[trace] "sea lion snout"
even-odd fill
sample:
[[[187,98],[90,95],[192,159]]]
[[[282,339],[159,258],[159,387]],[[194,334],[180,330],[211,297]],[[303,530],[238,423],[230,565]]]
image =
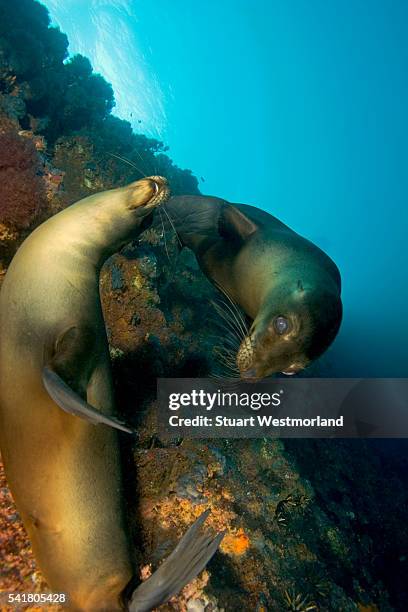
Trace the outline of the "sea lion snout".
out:
[[[161,176],[150,176],[137,181],[128,186],[129,192],[129,209],[138,209],[142,207],[145,209],[150,209],[166,202],[170,195],[170,189],[168,185],[167,179]]]
[[[262,320],[255,321],[248,335],[242,342],[238,351],[236,360],[241,378],[247,381],[255,381],[274,374],[294,375],[307,366],[308,360],[302,350],[302,343],[298,337],[299,331],[299,321],[291,314],[285,315],[277,315],[268,321]]]
[[[251,336],[246,336],[242,342],[239,348],[236,359],[239,370],[241,374],[244,378],[252,378],[252,375],[244,376],[244,375],[251,370],[253,371],[252,367],[254,355],[254,351]]]
[[[303,291],[300,301],[298,294],[290,294],[286,300],[280,299],[284,305],[279,312],[273,312],[271,301],[265,300],[263,309],[261,309],[250,330],[248,336],[241,345],[237,355],[237,364],[242,378],[256,380],[275,374],[293,375],[303,370],[314,360],[318,358],[331,343],[336,335],[341,321],[341,300],[338,292],[323,291],[319,288],[313,291]],[[247,350],[250,345],[251,351]]]

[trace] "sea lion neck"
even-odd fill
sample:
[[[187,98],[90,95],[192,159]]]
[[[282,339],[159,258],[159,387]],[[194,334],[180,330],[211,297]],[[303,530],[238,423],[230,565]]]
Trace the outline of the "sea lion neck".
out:
[[[43,225],[42,231],[50,234],[62,244],[56,248],[66,251],[68,245],[71,252],[86,260],[94,267],[99,270],[108,257],[120,249],[143,229],[149,225],[152,209],[142,205],[135,209],[130,208],[124,200],[122,190],[118,189],[91,196],[69,207]]]

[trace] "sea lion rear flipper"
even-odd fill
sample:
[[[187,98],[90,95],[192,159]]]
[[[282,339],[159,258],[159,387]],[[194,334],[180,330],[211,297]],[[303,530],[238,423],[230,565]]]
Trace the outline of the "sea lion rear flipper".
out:
[[[129,612],[147,612],[167,601],[178,592],[201,572],[217,550],[224,535],[224,531],[214,537],[204,533],[200,533],[202,525],[210,513],[207,509],[193,524],[187,531],[174,550],[151,577],[136,588],[130,598],[128,605]]]
[[[42,378],[45,387],[50,396],[59,407],[66,412],[85,419],[95,424],[103,423],[104,424],[128,433],[134,433],[134,431],[126,426],[120,421],[112,416],[106,416],[86,402],[73,390],[64,381],[55,371],[46,366],[42,370]]]

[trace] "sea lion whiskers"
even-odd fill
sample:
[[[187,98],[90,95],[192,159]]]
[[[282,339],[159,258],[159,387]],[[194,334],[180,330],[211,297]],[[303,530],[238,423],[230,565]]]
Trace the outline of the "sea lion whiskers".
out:
[[[214,379],[225,380],[231,379],[236,380],[240,380],[239,372],[237,372],[228,367],[223,364],[217,364],[219,365],[210,372],[209,377]]]
[[[183,245],[174,223],[165,205],[165,201],[160,205],[165,214],[181,248],[183,247]],[[144,178],[148,176],[148,174],[141,171],[139,167],[131,160],[122,156],[112,153],[108,154],[112,156],[129,165],[137,170]],[[163,229],[163,236],[166,253],[168,257],[169,261],[171,261],[168,251],[166,241],[166,232],[162,217],[160,209],[159,212]],[[139,156],[142,162],[145,162],[137,149],[135,151]],[[153,167],[154,176],[158,174],[156,167]]]
[[[228,358],[232,365],[236,368],[235,357],[237,348],[237,344],[235,339],[227,338],[222,338],[222,344],[216,344],[213,348],[214,352],[221,355],[226,358]],[[219,337],[216,339],[219,340]]]
[[[225,388],[236,389],[234,388],[239,388],[240,381],[240,377],[236,375],[232,375],[227,373],[225,375],[221,372],[219,370],[217,374],[215,371],[209,374],[209,378],[214,381],[221,385]]]
[[[142,170],[135,164],[133,160],[130,160],[124,156],[123,156],[109,152],[108,154],[120,160],[134,168],[140,173],[143,178],[146,178],[150,173],[150,171],[148,172]],[[139,157],[142,163],[143,164],[144,164],[146,160],[142,158],[141,154],[140,153],[137,149],[134,149],[136,153]],[[153,175],[157,175],[159,174],[157,169],[155,165],[151,165],[153,171]]]
[[[224,364],[229,366],[233,369],[237,369],[235,361],[231,356],[231,354],[227,349],[223,349],[223,347],[215,347],[213,352],[217,355]]]
[[[236,353],[239,342],[229,331],[227,337],[223,338],[223,345],[216,345],[213,350],[214,355],[217,357],[217,363],[220,364],[232,374],[234,375],[239,375],[239,370],[237,366],[236,359]]]
[[[138,155],[143,165],[146,161],[145,158],[144,160],[138,149],[135,149],[136,154]],[[151,164],[152,170],[153,168],[153,173],[156,174],[158,173],[157,170],[156,166],[153,164]]]
[[[236,358],[237,350],[242,343],[240,338],[238,337],[235,329],[231,330],[229,327],[225,327],[219,320],[218,325],[221,331],[224,330],[224,334],[221,336],[222,340],[222,344],[217,344],[214,348],[214,352],[219,358],[223,360],[224,364],[230,366],[234,372],[238,371],[237,367]],[[216,336],[216,341],[220,342],[220,336]]]
[[[222,310],[219,314],[218,318],[215,322],[215,326],[218,333],[210,336],[215,341],[215,345],[218,346],[219,341],[222,340],[221,346],[228,347],[231,354],[235,354],[242,342],[242,338],[235,327],[230,327],[236,322],[225,321]],[[220,333],[222,333],[221,339],[220,337]]]
[[[230,372],[235,375],[239,374],[239,370],[237,366],[236,355],[239,348],[247,336],[243,336],[240,326],[237,326],[237,320],[230,315],[229,310],[224,311],[221,306],[214,301],[211,302],[218,316],[214,321],[216,328],[223,332],[222,339],[222,345],[217,344],[214,348],[214,353],[225,368],[226,366]],[[211,338],[219,342],[221,336],[213,334]],[[222,305],[227,306],[222,300]]]
[[[163,211],[164,211],[175,234],[181,247],[183,246],[178,234],[178,233],[172,220],[168,212],[165,208],[164,203],[163,204]],[[143,164],[145,161],[142,157],[140,153],[136,148],[135,150],[136,152]],[[158,174],[158,170],[154,164],[152,164],[154,174],[156,175]],[[128,160],[126,158],[122,158],[123,161],[128,161],[132,166],[132,163]],[[165,231],[164,228],[164,223],[163,226],[163,231]],[[137,167],[133,164],[135,168]],[[164,234],[164,238],[165,240],[165,236]]]
[[[228,310],[223,312],[228,316],[227,311],[231,314],[232,318],[232,320],[236,321],[239,330],[243,338],[247,335],[247,331],[245,326],[244,324],[227,302],[221,302],[224,307]]]
[[[166,215],[171,226],[175,234],[177,239],[180,246],[181,247],[183,247],[183,243],[182,243],[178,233],[175,227],[174,223],[169,214],[164,204],[163,205],[163,210]]]
[[[153,167],[153,174],[147,173],[142,170],[131,160],[123,156],[110,152],[108,154],[113,157],[114,157],[136,169],[141,175],[142,179],[149,178],[153,180],[157,179],[161,179],[161,177],[157,171],[155,167]],[[168,189],[163,199],[164,200],[154,204],[159,205],[164,203],[168,198],[170,192]],[[159,192],[159,187],[157,183],[155,183],[156,194],[160,193]],[[141,157],[139,151],[135,150],[139,156],[143,163],[144,161],[142,157]]]
[[[229,313],[222,309],[222,307],[214,302],[210,301],[216,311],[218,316],[223,320],[224,324],[222,326],[219,320],[217,322],[218,327],[223,329],[234,335],[240,343],[243,337],[242,331],[235,320]]]
[[[239,327],[241,332],[240,343],[235,349],[234,354],[230,353],[230,358],[234,358],[234,371],[240,373],[245,365],[244,369],[248,369],[252,365],[254,353],[253,348],[253,343],[251,334],[239,308],[233,301],[225,290],[220,285],[219,287],[220,291],[227,297],[233,309],[229,308],[240,323]],[[221,312],[219,313],[223,316]]]
[[[223,373],[224,376],[229,377],[238,377],[238,373],[226,364],[221,363],[218,365],[222,366],[217,370],[215,370],[219,373]]]
[[[158,210],[162,228],[162,232],[164,244],[165,251],[167,256],[168,260],[171,261],[170,258],[167,246],[166,237],[165,232],[163,219],[162,214],[160,209]]]
[[[243,328],[246,336],[248,333],[248,327],[244,317],[243,316],[242,311],[236,303],[232,299],[226,290],[216,281],[215,280],[215,285],[220,292],[226,297],[230,304],[232,308],[241,322]]]
[[[223,325],[218,322],[218,325],[221,330],[225,330],[225,334],[222,338],[223,345],[217,344],[214,345],[214,352],[220,351],[223,355],[227,356],[230,362],[234,369],[236,369],[235,357],[237,349],[239,346],[239,340],[231,333],[229,329],[224,327]],[[220,341],[219,335],[212,334],[208,337],[215,343]]]
[[[244,325],[231,308],[228,303],[227,303],[222,300],[221,299],[219,305],[215,301],[211,301],[218,314],[228,323],[229,323],[232,329],[237,332],[237,335],[241,341],[243,339],[247,336],[247,331]],[[222,308],[225,307],[225,309]]]
[[[220,364],[225,367],[231,372],[235,374],[239,374],[239,371],[234,360],[231,360],[226,357],[224,357],[221,351],[214,351],[214,353],[217,358],[217,363]]]
[[[216,373],[220,376],[221,376],[225,379],[235,379],[239,380],[240,378],[239,372],[235,370],[230,368],[224,364],[219,364],[219,368],[213,371]]]
[[[109,155],[118,159],[126,163],[137,170],[143,178],[147,177],[149,175],[148,174],[144,172],[130,160],[124,157],[114,153],[109,152],[108,155]],[[158,174],[155,171],[154,174]]]
[[[230,347],[230,352],[236,352],[240,344],[239,339],[231,332],[223,324],[219,323],[220,330],[225,330],[226,334],[222,337],[223,344],[222,346]],[[213,336],[213,339],[220,340],[219,336]]]

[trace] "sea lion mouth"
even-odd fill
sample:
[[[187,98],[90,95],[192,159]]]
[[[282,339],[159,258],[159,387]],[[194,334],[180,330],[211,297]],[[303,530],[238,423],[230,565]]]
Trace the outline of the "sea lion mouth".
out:
[[[150,181],[154,191],[153,195],[150,199],[145,206],[149,208],[160,205],[166,202],[170,195],[170,190],[166,178],[159,176],[152,176],[146,179]]]
[[[282,374],[286,376],[292,376],[297,374],[306,368],[308,364],[308,362],[305,358],[294,361],[287,368],[281,371]]]
[[[170,196],[170,190],[166,178],[159,176],[150,176],[137,181],[129,186],[130,187],[128,205],[131,210],[136,210],[140,209],[145,210],[149,210],[166,202]]]
[[[255,382],[273,374],[278,375],[292,376],[297,374],[307,365],[304,360],[298,359],[291,361],[287,360],[281,355],[274,356],[265,351],[263,355],[258,354],[259,347],[257,343],[257,339],[254,334],[249,334],[242,341],[236,356],[236,362],[241,378],[248,382]]]

